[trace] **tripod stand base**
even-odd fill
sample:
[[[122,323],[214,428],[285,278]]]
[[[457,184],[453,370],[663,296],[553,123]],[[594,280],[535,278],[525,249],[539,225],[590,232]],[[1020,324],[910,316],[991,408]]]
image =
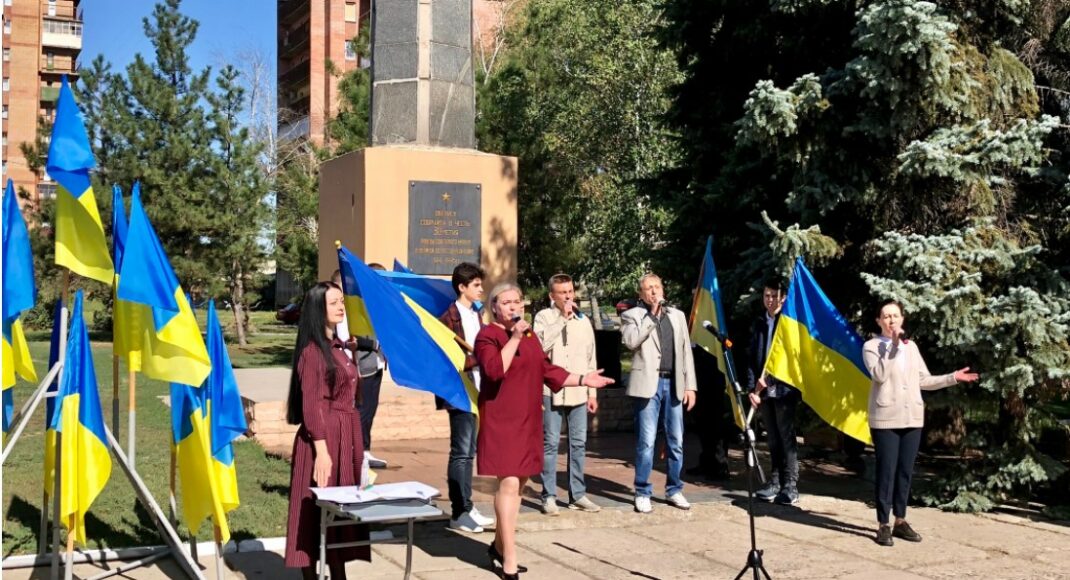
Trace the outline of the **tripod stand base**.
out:
[[[770,576],[764,568],[762,561],[763,550],[753,549],[749,551],[746,564],[735,578],[735,580],[740,580],[746,574],[748,570],[752,570],[754,579],[760,580],[759,570],[766,580],[771,580]]]

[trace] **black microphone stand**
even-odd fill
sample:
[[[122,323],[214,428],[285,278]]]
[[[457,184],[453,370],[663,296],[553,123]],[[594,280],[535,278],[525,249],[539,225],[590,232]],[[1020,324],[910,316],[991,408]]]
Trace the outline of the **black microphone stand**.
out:
[[[762,559],[763,550],[757,549],[754,513],[753,508],[755,472],[757,470],[759,480],[764,482],[765,478],[758,460],[755,445],[755,437],[754,430],[750,427],[753,413],[746,418],[743,431],[748,477],[748,510],[751,544],[746,563],[734,580],[741,580],[748,570],[752,570],[754,580],[761,580],[759,573],[767,580],[772,579],[764,567]],[[704,325],[705,329],[718,339],[724,352],[727,379],[732,386],[738,407],[742,413],[744,402],[750,402],[745,396],[737,378],[732,352],[732,342],[727,336],[716,331],[712,325],[708,327]]]

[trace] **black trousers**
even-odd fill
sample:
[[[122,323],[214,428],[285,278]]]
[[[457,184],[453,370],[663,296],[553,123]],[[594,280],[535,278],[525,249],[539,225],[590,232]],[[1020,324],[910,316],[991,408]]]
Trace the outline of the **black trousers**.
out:
[[[782,488],[797,486],[799,475],[795,421],[796,408],[802,394],[794,389],[788,389],[787,393],[775,398],[763,397],[759,409],[766,428],[772,466],[772,481],[777,481]]]
[[[371,444],[371,434],[373,422],[376,414],[379,402],[383,372],[381,369],[373,375],[361,378],[361,403],[359,408],[364,448],[366,450],[370,450]]]
[[[876,506],[878,522],[882,524],[889,524],[889,512],[899,518],[905,518],[906,509],[909,498],[913,469],[921,441],[922,428],[903,428],[899,429],[871,429],[876,455]]]

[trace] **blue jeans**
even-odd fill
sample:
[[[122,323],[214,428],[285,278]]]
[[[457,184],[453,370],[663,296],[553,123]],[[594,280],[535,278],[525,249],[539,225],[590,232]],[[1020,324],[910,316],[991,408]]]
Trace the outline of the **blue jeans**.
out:
[[[667,441],[667,452],[666,495],[670,496],[682,490],[683,483],[680,477],[683,463],[683,407],[681,401],[677,399],[673,391],[671,378],[659,378],[656,394],[649,399],[633,397],[635,409],[635,423],[638,431],[635,467],[636,471],[634,484],[636,496],[652,496],[652,486],[649,481],[653,466],[655,442],[660,419]]]
[[[451,504],[451,518],[456,519],[473,508],[472,491],[473,467],[477,449],[476,414],[450,408],[448,410],[450,422],[450,450],[447,469],[448,494]]]
[[[569,497],[570,504],[585,496],[584,468],[585,458],[585,447],[587,432],[587,408],[586,403],[574,406],[552,406],[552,397],[543,395],[543,406],[544,453],[542,475],[542,498],[556,497],[556,484],[557,458],[563,417],[567,415],[569,448],[568,455]]]

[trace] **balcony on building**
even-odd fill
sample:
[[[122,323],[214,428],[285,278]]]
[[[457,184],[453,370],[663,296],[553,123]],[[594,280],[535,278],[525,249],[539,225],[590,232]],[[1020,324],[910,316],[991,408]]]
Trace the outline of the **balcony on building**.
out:
[[[284,87],[295,85],[307,80],[310,75],[310,60],[306,59],[301,62],[291,67],[285,72],[279,75],[279,79],[280,91]]]
[[[41,43],[43,47],[51,47],[81,50],[82,46],[83,23],[81,21],[46,18],[42,20],[41,37]]]
[[[289,122],[280,123],[277,133],[279,140],[286,140],[307,139],[310,134],[310,120],[307,114],[306,115],[296,118]]]
[[[303,50],[307,50],[309,46],[310,32],[310,25],[306,23],[297,28],[286,33],[281,39],[278,57],[281,59],[289,59]]]
[[[277,8],[277,21],[279,26],[286,26],[298,21],[301,18],[308,15],[310,11],[310,3],[306,0],[279,0]]]

